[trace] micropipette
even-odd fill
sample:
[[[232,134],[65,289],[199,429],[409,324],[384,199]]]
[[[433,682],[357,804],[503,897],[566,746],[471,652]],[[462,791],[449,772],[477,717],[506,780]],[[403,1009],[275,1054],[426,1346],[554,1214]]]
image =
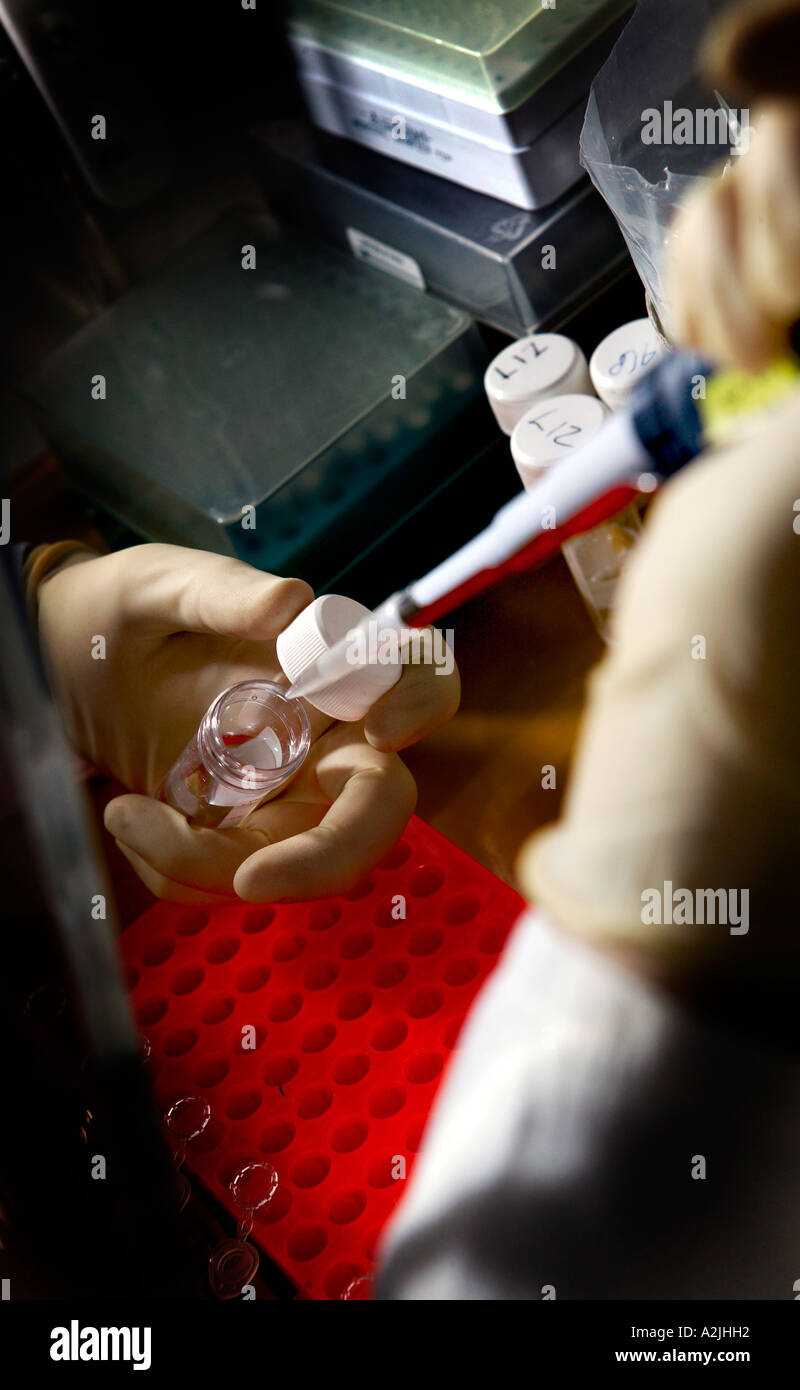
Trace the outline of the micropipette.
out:
[[[498,511],[489,526],[422,578],[389,597],[352,632],[312,663],[286,693],[291,697],[310,696],[364,664],[365,651],[380,661],[381,651],[410,639],[411,633],[500,581],[508,573],[535,567],[559,549],[567,537],[587,531],[618,512],[640,494],[651,492],[695,457],[705,445],[706,413],[703,409],[705,383],[714,375],[714,368],[697,354],[674,354],[657,363],[639,384],[629,407],[610,416],[601,429],[568,459],[553,466],[530,490],[514,498]]]

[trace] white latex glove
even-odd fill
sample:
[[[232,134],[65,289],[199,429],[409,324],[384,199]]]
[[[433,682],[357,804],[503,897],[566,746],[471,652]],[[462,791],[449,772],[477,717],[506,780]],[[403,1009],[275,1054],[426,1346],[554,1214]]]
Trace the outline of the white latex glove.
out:
[[[86,758],[132,791],[109,802],[104,823],[145,883],[158,896],[194,903],[222,901],[236,895],[249,901],[308,898],[343,891],[357,881],[397,839],[415,805],[416,784],[395,752],[444,723],[456,710],[460,691],[457,671],[446,677],[423,665],[405,667],[401,679],[358,724],[337,724],[307,705],[314,743],[303,768],[278,797],[250,816],[245,826],[226,830],[192,829],[177,811],[150,798],[217,693],[237,682],[260,677],[287,686],[275,653],[275,638],[314,597],[304,581],[272,577],[229,557],[154,543],[95,558],[77,556],[43,581],[39,591],[39,629],[44,658],[74,746]],[[103,638],[105,658],[93,658]]]

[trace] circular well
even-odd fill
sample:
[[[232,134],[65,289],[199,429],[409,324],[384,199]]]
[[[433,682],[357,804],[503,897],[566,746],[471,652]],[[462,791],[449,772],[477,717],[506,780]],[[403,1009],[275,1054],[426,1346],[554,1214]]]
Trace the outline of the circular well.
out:
[[[164,998],[152,998],[142,1002],[136,1009],[136,1016],[139,1024],[144,1028],[153,1026],[162,1020],[168,1011],[168,1001]]]
[[[406,1072],[409,1082],[413,1084],[426,1084],[434,1080],[442,1070],[443,1062],[442,1056],[437,1053],[430,1052],[418,1054],[410,1060]]]
[[[265,1084],[272,1086],[283,1086],[292,1080],[299,1070],[299,1061],[295,1056],[287,1055],[285,1056],[271,1056],[265,1066],[263,1076]]]
[[[307,1262],[317,1257],[324,1249],[327,1243],[327,1234],[322,1226],[302,1226],[295,1230],[289,1237],[287,1244],[287,1252],[292,1259],[298,1262]]]
[[[337,1084],[344,1085],[353,1085],[361,1081],[368,1073],[370,1066],[370,1061],[366,1054],[360,1053],[355,1053],[341,1057],[337,1060],[334,1072],[334,1079]]]
[[[371,1041],[374,1048],[379,1051],[389,1051],[401,1045],[407,1036],[408,1032],[408,1027],[404,1020],[395,1018],[390,1018],[382,1021],[373,1033]]]
[[[275,910],[269,907],[251,907],[246,910],[240,921],[240,929],[246,935],[257,934],[266,929],[275,919]]]
[[[162,1046],[164,1052],[167,1056],[174,1057],[182,1056],[189,1052],[197,1044],[199,1035],[196,1029],[189,1028],[172,1031],[164,1038]]]
[[[433,954],[440,948],[444,940],[444,934],[440,929],[427,927],[415,929],[409,940],[408,951],[412,956],[421,957]]]
[[[352,1021],[363,1017],[369,1010],[372,1004],[372,996],[369,990],[356,990],[352,989],[344,992],[340,998],[338,1012],[340,1018],[344,1021]]]
[[[213,1058],[205,1061],[196,1067],[193,1078],[195,1084],[202,1088],[209,1088],[218,1085],[227,1075],[230,1069],[228,1061],[223,1058]]]
[[[336,1035],[336,1029],[330,1024],[321,1024],[307,1030],[303,1036],[301,1045],[303,1052],[315,1054],[324,1050],[333,1042]]]
[[[269,981],[271,970],[264,964],[248,967],[240,971],[236,980],[236,989],[242,993],[253,993],[259,990]]]
[[[443,914],[443,920],[450,925],[461,925],[473,919],[478,913],[480,909],[480,902],[476,894],[469,892],[464,892],[453,895],[445,904]]]
[[[317,932],[321,932],[330,929],[340,919],[342,910],[338,903],[327,901],[314,903],[311,909],[309,917],[309,930]]]
[[[393,870],[398,868],[408,861],[411,855],[411,846],[406,842],[401,840],[390,849],[379,862],[378,868],[385,870]]]
[[[174,952],[175,946],[174,940],[169,937],[161,937],[146,944],[141,953],[141,959],[144,965],[154,967],[162,964],[171,957]]]
[[[342,895],[346,900],[353,901],[357,901],[367,897],[374,889],[376,880],[373,875],[368,875],[357,883],[352,888]]]
[[[409,891],[413,897],[425,897],[430,896],[439,890],[443,885],[445,878],[444,872],[440,867],[432,865],[423,865],[414,870],[410,878]]]
[[[202,1022],[208,1025],[218,1024],[224,1021],[234,1012],[235,1002],[231,996],[218,996],[207,1001],[203,1008],[202,1015]]]
[[[331,1161],[327,1155],[322,1153],[304,1155],[290,1170],[290,1179],[294,1186],[303,1189],[309,1189],[319,1186],[325,1179],[330,1171]]]
[[[230,935],[219,937],[210,942],[205,954],[206,960],[211,964],[221,964],[227,962],[235,956],[240,948],[240,942],[237,937]]]
[[[339,968],[337,964],[331,961],[318,961],[311,964],[307,969],[304,980],[305,987],[312,991],[320,991],[326,989],[335,982],[339,973]]]
[[[376,965],[373,975],[373,983],[377,988],[386,989],[392,988],[401,983],[408,976],[409,968],[406,962],[399,959],[382,961]]]
[[[416,990],[408,1002],[407,1009],[409,1016],[416,1019],[423,1019],[431,1017],[441,1008],[444,1002],[444,994],[442,990],[434,986]]]
[[[259,1146],[263,1152],[271,1155],[282,1152],[293,1142],[296,1132],[295,1126],[290,1120],[272,1122],[263,1129],[259,1142]]]
[[[338,1126],[334,1131],[331,1140],[331,1145],[334,1151],[341,1154],[353,1152],[362,1146],[368,1136],[368,1127],[364,1122],[357,1120],[352,1120]]]
[[[331,1199],[329,1207],[329,1218],[334,1225],[346,1225],[358,1219],[366,1208],[366,1196],[362,1191],[354,1191],[339,1192]]]
[[[442,978],[446,984],[456,987],[465,985],[476,977],[480,969],[480,964],[478,960],[472,957],[462,957],[452,959],[447,963],[442,973]]]
[[[224,1111],[227,1117],[232,1120],[242,1120],[251,1117],[261,1104],[261,1094],[256,1090],[243,1088],[232,1092],[225,1099]]]
[[[407,1093],[404,1087],[397,1085],[382,1088],[371,1097],[369,1105],[370,1114],[375,1118],[379,1119],[388,1118],[396,1114],[401,1110],[407,1099]]]
[[[369,952],[375,940],[374,933],[368,930],[354,929],[345,934],[340,944],[340,954],[343,959],[359,959]]]
[[[319,1086],[305,1091],[299,1098],[297,1109],[298,1116],[303,1119],[314,1119],[325,1113],[331,1106],[333,1099],[333,1092],[329,1087]]]
[[[191,936],[199,934],[206,926],[209,920],[208,913],[201,910],[187,907],[180,911],[175,924],[178,934],[182,936]]]
[[[297,991],[290,991],[273,998],[269,1008],[269,1018],[276,1023],[282,1023],[290,1021],[300,1012],[303,1002],[302,995]]]
[[[171,990],[175,995],[183,996],[193,992],[202,984],[205,976],[204,970],[198,966],[186,966],[177,972],[171,982]]]

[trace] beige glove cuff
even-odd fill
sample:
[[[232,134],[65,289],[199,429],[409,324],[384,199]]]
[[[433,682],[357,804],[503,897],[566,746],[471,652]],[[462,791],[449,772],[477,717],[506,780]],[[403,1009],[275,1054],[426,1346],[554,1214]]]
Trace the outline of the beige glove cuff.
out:
[[[87,544],[76,539],[66,539],[51,543],[44,543],[35,547],[26,558],[23,569],[29,615],[35,625],[38,608],[38,594],[42,582],[68,560],[77,555],[83,555],[87,558],[95,558],[99,552]]]

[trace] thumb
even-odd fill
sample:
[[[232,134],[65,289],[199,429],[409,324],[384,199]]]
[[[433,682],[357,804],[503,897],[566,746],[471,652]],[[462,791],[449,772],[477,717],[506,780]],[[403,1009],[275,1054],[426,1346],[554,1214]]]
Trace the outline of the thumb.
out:
[[[310,586],[300,579],[282,578],[266,573],[232,557],[170,545],[155,544],[131,548],[111,558],[131,567],[131,583],[125,586],[125,612],[131,622],[158,635],[187,631],[255,640],[273,640],[315,596]]]
[[[158,897],[185,902],[222,902],[234,898],[233,878],[242,860],[264,843],[256,837],[221,832],[211,829],[193,829],[178,811],[147,796],[125,794],[110,801],[105,808],[104,825],[146,886]]]

